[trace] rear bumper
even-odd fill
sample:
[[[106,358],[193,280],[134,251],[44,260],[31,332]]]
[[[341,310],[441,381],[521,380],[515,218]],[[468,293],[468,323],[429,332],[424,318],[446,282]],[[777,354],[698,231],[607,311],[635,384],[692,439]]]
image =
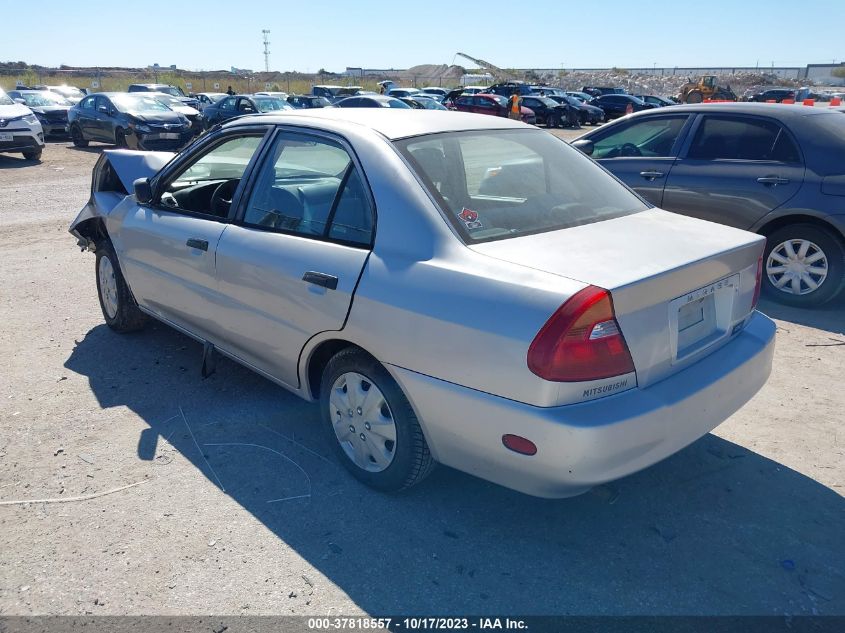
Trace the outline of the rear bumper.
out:
[[[775,324],[767,317],[757,312],[742,332],[733,341],[684,370],[644,389],[636,388],[620,394],[581,404],[547,408],[535,407],[449,383],[394,366],[388,366],[418,414],[434,457],[444,464],[530,495],[553,498],[575,496],[594,486],[639,471],[671,455],[708,433],[740,408],[764,385],[770,373],[774,348]],[[521,455],[504,448],[501,438],[506,432],[520,435],[533,441],[539,449],[534,457]]]

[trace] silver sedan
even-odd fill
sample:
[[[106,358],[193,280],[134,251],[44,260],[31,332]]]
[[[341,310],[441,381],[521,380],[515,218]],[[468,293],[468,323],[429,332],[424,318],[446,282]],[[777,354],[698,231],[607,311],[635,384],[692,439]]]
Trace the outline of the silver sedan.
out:
[[[180,154],[106,151],[94,168],[91,198],[69,230],[96,256],[96,281],[105,322],[118,333],[140,328],[151,316],[203,342],[203,371],[212,371],[215,353],[223,354],[320,406],[327,436],[341,461],[355,477],[376,488],[393,492],[420,482],[438,462],[533,495],[565,498],[654,464],[701,437],[741,407],[768,379],[773,354],[774,324],[755,309],[760,287],[764,238],[748,232],[655,209],[582,154],[546,132],[508,119],[450,112],[373,109],[321,109],[274,116],[244,117],[212,131]]]

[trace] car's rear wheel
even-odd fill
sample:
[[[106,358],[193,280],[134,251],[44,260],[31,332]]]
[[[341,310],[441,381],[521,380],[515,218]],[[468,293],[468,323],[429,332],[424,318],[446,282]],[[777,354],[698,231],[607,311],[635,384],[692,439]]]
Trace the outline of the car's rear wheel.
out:
[[[763,290],[773,300],[798,307],[813,307],[826,303],[838,295],[843,285],[845,266],[845,248],[841,240],[825,229],[811,224],[795,224],[781,228],[769,235],[764,255]]]
[[[146,316],[139,309],[123,277],[111,242],[107,239],[99,242],[96,247],[96,278],[99,302],[105,321],[110,328],[118,332],[127,332],[137,330],[143,327],[146,321]]]
[[[23,152],[24,159],[30,160],[37,161],[41,159],[42,154],[42,150],[43,149],[39,148],[35,150],[28,150]]]
[[[118,127],[115,131],[115,146],[119,148],[123,148],[127,147],[126,135],[123,129]]]
[[[347,348],[334,356],[329,362],[322,376],[320,392],[320,405],[324,424],[334,450],[343,464],[357,479],[374,488],[387,492],[396,492],[412,486],[421,481],[429,474],[435,464],[414,411],[401,389],[380,363],[358,348]]]
[[[84,138],[81,128],[77,125],[72,125],[70,129],[70,133],[71,139],[75,147],[88,147],[89,141]]]

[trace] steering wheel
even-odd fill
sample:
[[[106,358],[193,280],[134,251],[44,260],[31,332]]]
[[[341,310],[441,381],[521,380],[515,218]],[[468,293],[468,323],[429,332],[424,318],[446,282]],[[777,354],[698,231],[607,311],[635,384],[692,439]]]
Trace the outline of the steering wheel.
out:
[[[625,157],[641,157],[642,153],[638,147],[632,143],[628,142],[623,144],[619,149],[619,155]]]
[[[215,189],[210,200],[210,214],[223,217],[228,214],[232,201],[233,195],[239,183],[240,179],[230,179],[219,184]]]

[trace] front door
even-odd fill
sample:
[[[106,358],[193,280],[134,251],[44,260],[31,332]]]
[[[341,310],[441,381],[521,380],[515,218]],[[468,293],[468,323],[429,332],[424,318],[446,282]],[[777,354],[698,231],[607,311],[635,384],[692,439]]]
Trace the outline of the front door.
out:
[[[217,251],[217,268],[220,294],[229,302],[229,308],[219,312],[221,326],[227,329],[230,352],[292,387],[298,387],[297,365],[301,351],[308,340],[319,332],[340,330],[344,326],[356,285],[371,249],[374,225],[372,200],[360,170],[341,140],[325,136],[280,131],[260,170],[253,189],[242,210],[241,220],[222,235]]]
[[[218,304],[215,265],[215,253],[221,236],[228,226],[230,205],[239,188],[240,181],[261,142],[265,128],[253,132],[224,135],[209,143],[209,149],[198,158],[181,168],[157,185],[156,199],[149,205],[128,204],[116,245],[125,277],[139,305],[203,338],[217,338],[221,331],[216,325],[215,309]]]
[[[752,227],[759,219],[786,202],[797,193],[803,181],[805,169],[797,146],[786,130],[778,122],[760,117],[715,114],[702,116],[688,148],[677,161],[667,179],[662,206],[667,210],[745,229]]]

